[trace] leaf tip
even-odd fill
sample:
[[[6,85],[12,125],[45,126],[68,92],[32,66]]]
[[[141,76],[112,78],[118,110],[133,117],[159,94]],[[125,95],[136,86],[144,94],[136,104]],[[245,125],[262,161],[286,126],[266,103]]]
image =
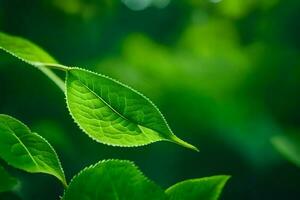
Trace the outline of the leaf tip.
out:
[[[191,149],[197,152],[199,152],[199,149],[196,147],[182,140],[174,135],[175,136],[171,137],[170,141],[186,148]]]

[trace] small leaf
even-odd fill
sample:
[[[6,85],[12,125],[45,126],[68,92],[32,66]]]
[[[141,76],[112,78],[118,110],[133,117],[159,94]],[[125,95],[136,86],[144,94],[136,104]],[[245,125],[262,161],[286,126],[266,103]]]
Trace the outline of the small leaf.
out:
[[[10,165],[16,168],[21,169],[28,172],[35,173],[44,173],[52,175],[58,178],[66,186],[66,182],[63,170],[59,161],[56,153],[49,143],[43,138],[37,134],[30,131],[28,127],[21,122],[14,118],[7,115],[0,114],[0,157],[4,160]]]
[[[138,168],[132,163],[128,161],[112,160],[108,160],[100,162],[95,165],[90,167],[83,170],[76,176],[72,180],[70,184],[64,195],[63,200],[99,200],[97,199],[110,200],[166,200],[165,195],[163,191],[157,186],[146,178]]]
[[[36,67],[52,80],[60,89],[64,90],[64,84],[62,80],[55,74],[49,69],[45,66],[61,69],[66,71],[67,67],[57,64],[59,63],[46,52],[38,46],[27,40],[19,37],[13,36],[0,32],[0,49],[1,49],[6,52],[27,63]]]
[[[285,157],[290,161],[297,165],[299,168],[300,166],[300,135],[298,134],[296,134],[292,133],[294,134],[289,134],[274,136],[271,141],[274,147]]]
[[[174,135],[163,116],[154,104],[144,96],[138,92],[123,84],[108,77],[81,69],[77,68],[72,68],[67,71],[66,86],[66,93],[68,108],[75,121],[85,133],[97,141],[106,144],[118,146],[136,146],[145,145],[156,141],[167,140],[192,149],[197,150],[197,148],[183,141]]]
[[[213,176],[211,177],[187,180],[176,184],[172,186],[166,190],[166,193],[169,198],[169,200],[218,200],[224,186],[229,178],[229,176]]]
[[[17,179],[13,177],[1,166],[0,167],[0,193],[10,191],[15,187],[18,183]]]

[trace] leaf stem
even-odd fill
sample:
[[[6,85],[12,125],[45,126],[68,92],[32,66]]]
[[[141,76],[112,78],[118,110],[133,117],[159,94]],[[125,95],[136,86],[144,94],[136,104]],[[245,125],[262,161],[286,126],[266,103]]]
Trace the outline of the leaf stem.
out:
[[[196,147],[182,140],[174,135],[172,136],[170,141],[177,144],[182,146],[196,151],[199,152],[199,149]]]
[[[56,63],[43,63],[35,62],[34,65],[38,67],[41,66],[47,67],[48,68],[55,69],[67,72],[68,70],[69,72],[70,68],[64,65],[63,65]]]
[[[65,179],[62,183],[62,184],[65,190],[66,189],[68,188],[68,185]]]
[[[44,66],[40,65],[41,66],[37,65],[36,66],[36,67],[52,80],[65,94],[65,86],[64,81],[60,78],[53,72],[51,72],[53,71],[49,69]]]

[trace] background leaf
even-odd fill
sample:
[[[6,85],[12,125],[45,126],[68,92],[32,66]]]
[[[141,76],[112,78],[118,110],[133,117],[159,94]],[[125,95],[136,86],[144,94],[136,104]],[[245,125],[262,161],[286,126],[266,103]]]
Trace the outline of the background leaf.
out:
[[[78,175],[74,177],[64,195],[63,200],[85,200],[90,199],[97,200],[95,199],[116,200],[116,199],[123,200],[155,200],[161,200],[166,199],[163,191],[157,186],[146,178],[138,168],[132,163],[128,161],[112,160],[108,160],[106,161],[102,161],[93,166],[92,166],[81,171]]]
[[[170,200],[216,200],[218,199],[225,184],[229,178],[229,176],[213,176],[211,177],[203,178],[187,180],[176,184],[167,189],[166,192]]]
[[[172,132],[163,116],[154,104],[148,99],[141,94],[127,86],[108,77],[77,68],[72,68],[67,72],[66,85],[66,92],[68,108],[75,121],[89,136],[98,141],[107,144],[119,146],[139,146],[162,140],[167,140],[192,149],[197,150],[197,148],[183,141],[175,136]]]
[[[12,177],[0,164],[0,193],[10,191],[16,186],[18,182],[16,178]]]
[[[50,174],[56,177],[66,186],[65,176],[55,151],[47,141],[37,134],[30,131],[28,127],[21,122],[14,118],[7,115],[0,114],[0,157],[4,160],[10,165],[16,168],[24,170],[28,172],[37,173],[39,172],[42,173]]]
[[[300,138],[299,134],[284,134],[286,135],[282,135],[274,136],[271,141],[275,148],[285,157],[290,161],[297,165],[299,168],[300,166]]]

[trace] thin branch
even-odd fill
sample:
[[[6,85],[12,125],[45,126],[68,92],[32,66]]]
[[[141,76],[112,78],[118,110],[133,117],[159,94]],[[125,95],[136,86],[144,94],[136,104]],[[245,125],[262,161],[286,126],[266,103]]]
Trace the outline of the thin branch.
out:
[[[65,94],[65,86],[64,81],[53,72],[49,69],[44,66],[40,66],[36,65],[36,67],[52,80]]]
[[[63,71],[65,71],[65,72],[70,70],[70,68],[64,65],[59,64],[55,63],[47,63],[33,62],[32,64],[37,67],[46,67],[51,69],[55,69]]]

